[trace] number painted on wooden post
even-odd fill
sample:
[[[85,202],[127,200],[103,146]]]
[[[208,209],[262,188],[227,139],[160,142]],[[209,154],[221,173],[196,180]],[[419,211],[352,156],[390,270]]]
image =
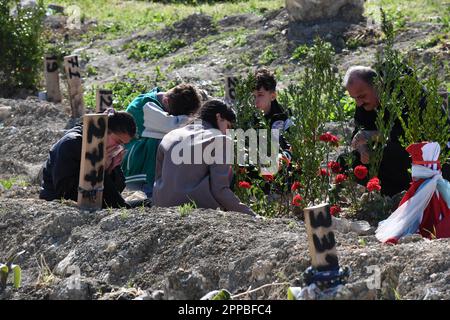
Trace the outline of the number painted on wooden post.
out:
[[[236,92],[235,88],[237,84],[238,78],[233,76],[227,76],[225,79],[225,101],[230,104],[234,104],[234,103],[236,99]]]
[[[322,204],[317,206],[304,209],[305,220],[305,224],[308,236],[309,250],[312,261],[312,266],[320,271],[334,270],[339,268],[336,246],[335,236],[332,227],[332,220],[328,204]]]
[[[57,57],[53,55],[46,55],[44,58],[44,74],[46,85],[47,96],[47,100],[53,102],[61,102],[62,98],[60,90],[59,79],[59,69],[57,59]]]
[[[96,111],[97,113],[101,113],[107,109],[113,107],[113,101],[112,90],[98,89],[96,93]]]
[[[78,206],[83,209],[94,210],[101,209],[103,196],[103,186],[105,169],[106,153],[107,131],[107,115],[93,114],[83,116],[83,137],[81,158],[78,199]]]
[[[85,112],[84,107],[83,94],[83,90],[81,84],[81,78],[78,57],[79,56],[73,55],[64,57],[64,67],[67,78],[71,106],[72,112],[72,117],[77,118],[82,116]]]

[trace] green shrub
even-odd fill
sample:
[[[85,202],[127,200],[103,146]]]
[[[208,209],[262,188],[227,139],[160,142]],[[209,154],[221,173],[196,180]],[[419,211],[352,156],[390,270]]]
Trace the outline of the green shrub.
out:
[[[21,8],[19,0],[2,0],[0,3],[0,41],[2,48],[0,52],[0,96],[8,96],[12,95],[20,88],[35,90],[43,64],[42,60],[43,50],[42,40],[43,20],[45,13],[43,0],[39,0],[36,8]],[[17,14],[13,14],[11,10],[15,5]]]

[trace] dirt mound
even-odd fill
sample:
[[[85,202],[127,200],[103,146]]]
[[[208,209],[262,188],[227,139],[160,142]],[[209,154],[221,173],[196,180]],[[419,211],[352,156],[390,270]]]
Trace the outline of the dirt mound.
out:
[[[18,175],[23,175],[29,178],[30,181],[34,179],[38,171],[40,166],[46,159],[51,145],[57,141],[64,133],[64,129],[69,118],[67,111],[61,104],[56,104],[40,101],[36,97],[31,97],[26,100],[20,100],[0,99],[0,106],[10,107],[11,110],[9,116],[0,123],[0,135],[2,138],[0,141],[0,179],[3,179]]]
[[[225,288],[235,293],[273,282],[296,284],[299,276],[310,265],[304,224],[287,219],[256,220],[246,215],[209,210],[196,210],[183,218],[176,208],[143,208],[131,210],[105,210],[94,213],[83,213],[69,203],[49,202],[38,200],[0,200],[0,227],[3,240],[0,244],[0,258],[21,250],[27,250],[16,262],[23,268],[23,286],[17,291],[7,290],[1,297],[11,299],[36,298],[67,299],[102,299],[119,297],[129,299],[146,292],[167,299],[198,299],[211,290]],[[336,236],[341,264],[349,266],[353,272],[340,298],[355,299],[394,298],[396,294],[409,299],[450,299],[450,263],[446,257],[450,253],[449,240],[430,241],[415,237],[397,246],[380,245],[373,236],[364,236],[364,246],[358,245],[358,236],[353,233],[344,234],[337,232]],[[248,297],[257,299],[286,299],[286,286],[280,285],[260,290]],[[376,269],[380,276],[379,289],[369,289],[367,285],[374,275]]]

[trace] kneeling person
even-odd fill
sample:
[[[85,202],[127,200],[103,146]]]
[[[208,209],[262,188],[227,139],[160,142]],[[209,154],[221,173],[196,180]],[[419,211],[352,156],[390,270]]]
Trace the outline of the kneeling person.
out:
[[[43,171],[43,180],[39,197],[48,201],[60,199],[65,199],[77,201],[80,170],[82,143],[83,125],[77,125],[66,133],[51,149]],[[104,179],[103,202],[103,208],[110,207],[128,207],[121,195],[121,193],[125,187],[125,181],[120,165],[123,159],[124,151],[123,145],[130,142],[136,132],[136,125],[132,116],[126,112],[115,112],[108,115],[107,150],[106,168]]]
[[[222,209],[254,215],[252,210],[239,201],[238,197],[231,191],[230,186],[232,173],[231,168],[231,155],[226,153],[231,151],[231,139],[226,135],[226,131],[236,119],[234,111],[219,100],[210,100],[204,104],[200,110],[196,121],[182,128],[174,130],[164,136],[158,148],[156,163],[156,172],[153,193],[153,205],[163,207],[176,206],[188,203],[192,201],[200,208]]]

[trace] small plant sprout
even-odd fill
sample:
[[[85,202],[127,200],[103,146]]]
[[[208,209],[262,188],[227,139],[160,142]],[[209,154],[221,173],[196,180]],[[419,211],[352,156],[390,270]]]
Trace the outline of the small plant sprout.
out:
[[[6,263],[4,264],[0,264],[0,292],[4,290],[6,287],[9,274],[12,273],[13,275],[13,282],[14,286],[16,289],[20,287],[21,283],[21,269],[19,265],[13,264],[14,260],[25,252],[26,251],[22,251],[13,255],[8,258]]]
[[[192,202],[181,205],[178,207],[178,211],[180,212],[181,217],[183,217],[187,216],[192,213],[193,210],[198,208],[195,202],[191,200],[191,201]]]

